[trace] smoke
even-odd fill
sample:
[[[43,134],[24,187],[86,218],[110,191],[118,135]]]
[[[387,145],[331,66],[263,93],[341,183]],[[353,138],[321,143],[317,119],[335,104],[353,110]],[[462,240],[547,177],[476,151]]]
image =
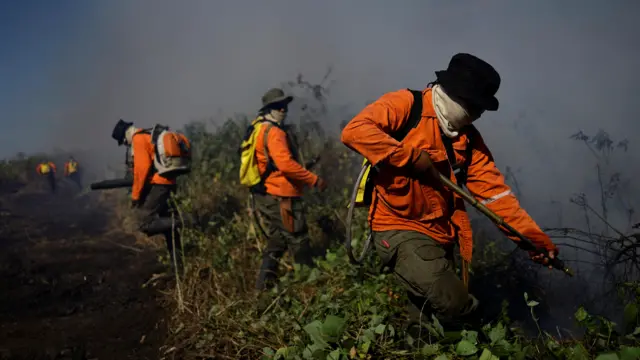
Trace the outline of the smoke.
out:
[[[501,169],[511,166],[523,192],[523,205],[543,225],[556,226],[561,216],[564,226],[583,219],[568,203],[560,209],[550,201],[566,201],[572,193],[599,194],[594,161],[584,145],[568,137],[579,130],[591,135],[603,128],[616,140],[629,139],[629,151],[613,160],[613,166],[624,166],[624,175],[633,179],[638,173],[638,128],[633,101],[639,86],[633,66],[640,62],[636,41],[640,27],[634,23],[640,3],[626,0],[608,4],[598,1],[527,3],[496,1],[477,3],[429,3],[416,0],[394,5],[380,1],[247,1],[219,2],[196,0],[186,3],[164,0],[135,2],[118,0],[69,5],[54,14],[53,24],[38,28],[41,43],[55,34],[62,44],[50,58],[41,59],[42,92],[22,92],[0,111],[12,115],[12,126],[2,134],[3,142],[17,144],[0,150],[6,155],[19,151],[33,151],[56,147],[81,149],[96,156],[95,162],[121,161],[124,153],[110,137],[112,127],[120,117],[145,127],[160,122],[179,127],[193,120],[255,111],[260,106],[260,96],[268,89],[301,73],[307,78],[320,80],[329,64],[335,69],[330,97],[334,106],[349,104],[354,112],[384,92],[406,87],[421,88],[434,78],[434,71],[445,68],[451,56],[457,52],[470,52],[492,63],[502,75],[499,112],[485,114],[477,124]],[[327,130],[337,131],[340,119],[327,121]],[[639,188],[631,187],[629,195],[637,203]],[[625,229],[627,218],[619,213],[618,225]],[[17,52],[38,44],[35,39],[28,45],[12,49]],[[27,31],[25,26],[14,23],[13,32]]]

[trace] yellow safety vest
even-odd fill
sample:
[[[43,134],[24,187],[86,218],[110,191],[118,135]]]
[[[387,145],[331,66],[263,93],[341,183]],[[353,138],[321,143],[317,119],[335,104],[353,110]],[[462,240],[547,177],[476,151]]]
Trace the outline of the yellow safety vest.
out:
[[[40,170],[41,174],[48,174],[51,170],[51,169],[49,165],[44,163],[40,165]]]
[[[78,164],[78,163],[74,161],[70,161],[69,163],[68,161],[68,173],[71,174],[77,172]]]

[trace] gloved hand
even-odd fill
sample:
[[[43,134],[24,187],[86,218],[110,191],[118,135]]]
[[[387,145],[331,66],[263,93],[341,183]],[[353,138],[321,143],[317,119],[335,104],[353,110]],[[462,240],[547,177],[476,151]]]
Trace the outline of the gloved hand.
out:
[[[322,192],[323,191],[327,188],[327,183],[322,179],[318,177],[318,178],[314,186]]]
[[[140,205],[139,200],[133,200],[132,198],[130,206],[133,209],[138,208]]]
[[[541,253],[530,251],[529,252],[529,253],[531,260],[535,262],[543,265],[547,265],[549,269],[553,269],[553,266],[549,265],[549,259],[554,259],[557,255],[559,251],[557,250],[559,249],[554,249],[552,250],[546,250],[546,253]]]
[[[433,163],[430,159],[428,153],[425,151],[421,151],[420,155],[416,161],[413,165],[414,170],[419,174],[426,174],[432,177],[433,179],[438,180],[440,179],[440,173],[435,167]]]

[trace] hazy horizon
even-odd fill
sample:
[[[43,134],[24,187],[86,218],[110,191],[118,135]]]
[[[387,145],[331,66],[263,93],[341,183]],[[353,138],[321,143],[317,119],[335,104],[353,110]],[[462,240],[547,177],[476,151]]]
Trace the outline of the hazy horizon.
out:
[[[100,2],[37,0],[0,3],[0,43],[2,47],[0,99],[3,126],[0,154],[4,159],[18,152],[49,151],[54,148],[77,149],[102,156],[95,160],[122,159],[122,151],[109,136],[114,123],[121,118],[145,126],[162,122],[177,128],[194,120],[256,111],[264,91],[301,73],[311,81],[319,81],[329,65],[334,68],[331,105],[349,105],[354,111],[385,92],[407,87],[422,88],[435,77],[434,71],[445,68],[453,53],[470,52],[493,64],[503,77],[499,94],[500,111],[487,113],[476,123],[503,171],[507,166],[517,170],[527,209],[550,225],[554,219],[545,208],[550,200],[566,200],[570,193],[596,190],[595,164],[584,145],[567,138],[580,130],[591,135],[604,128],[616,140],[629,139],[629,151],[618,160],[630,179],[638,173],[638,124],[632,102],[640,86],[633,68],[640,60],[637,41],[640,25],[634,22],[640,3],[631,1],[580,1],[521,3],[502,1],[471,3],[404,1],[395,6],[383,1],[266,2],[250,1],[110,1]],[[337,131],[340,119],[327,120],[327,130]],[[637,200],[639,189],[632,187],[628,194]]]

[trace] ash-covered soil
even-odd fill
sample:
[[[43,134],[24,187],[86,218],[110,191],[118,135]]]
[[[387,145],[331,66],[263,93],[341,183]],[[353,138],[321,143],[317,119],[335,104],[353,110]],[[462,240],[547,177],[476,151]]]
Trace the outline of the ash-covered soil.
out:
[[[44,186],[3,186],[0,190],[0,359],[161,359],[160,350],[165,332],[162,309],[159,303],[160,296],[157,288],[142,286],[154,273],[160,270],[155,251],[136,246],[134,237],[124,233],[115,226],[109,204],[98,200],[98,194],[82,194],[69,183],[61,183],[58,193],[51,195]]]

